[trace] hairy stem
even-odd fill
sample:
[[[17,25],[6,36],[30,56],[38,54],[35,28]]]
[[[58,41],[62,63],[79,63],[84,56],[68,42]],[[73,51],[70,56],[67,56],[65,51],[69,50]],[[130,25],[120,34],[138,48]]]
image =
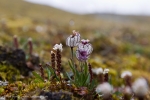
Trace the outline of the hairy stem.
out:
[[[73,47],[71,47],[71,59],[73,63]]]

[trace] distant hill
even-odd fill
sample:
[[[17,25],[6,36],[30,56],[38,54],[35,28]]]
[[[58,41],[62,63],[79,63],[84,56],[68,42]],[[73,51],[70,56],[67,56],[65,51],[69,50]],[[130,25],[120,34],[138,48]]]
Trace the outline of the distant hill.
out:
[[[102,13],[96,13],[94,14],[88,14],[88,16],[93,16],[95,18],[99,18],[105,20],[109,20],[120,21],[124,22],[125,21],[132,21],[145,22],[150,22],[150,16],[146,16],[142,15],[144,16],[140,15],[135,16],[137,15],[120,15],[116,14]]]
[[[149,25],[150,21],[150,17],[146,16],[129,16],[110,14],[104,14],[106,13],[101,14],[97,14],[81,15],[74,14],[63,11],[55,8],[43,5],[35,4],[23,1],[24,0],[0,0],[0,18],[3,16],[15,15],[19,15],[35,19],[40,20],[50,19],[51,20],[57,23],[62,24],[68,24],[70,20],[73,20],[75,23],[75,27],[85,26],[92,27],[99,27],[106,28],[110,26],[111,25],[127,25],[128,27],[128,24],[137,25],[138,23],[140,27],[141,23],[143,27],[143,24]]]
[[[70,13],[59,10],[48,6],[42,5],[34,4],[27,2],[26,2],[22,0],[0,0],[0,16],[8,15],[12,15],[19,14],[17,15],[27,16],[33,18],[43,19],[46,18],[50,18],[58,20],[59,18],[57,17],[63,17],[63,19],[67,18],[65,16],[64,18],[63,15],[73,17],[74,15],[75,14],[70,14]]]

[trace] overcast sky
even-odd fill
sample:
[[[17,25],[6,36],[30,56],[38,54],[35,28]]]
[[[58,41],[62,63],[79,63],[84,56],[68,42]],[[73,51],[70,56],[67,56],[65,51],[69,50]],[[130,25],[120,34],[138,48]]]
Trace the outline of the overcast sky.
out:
[[[28,1],[41,4],[48,5],[57,8],[74,13],[80,14],[95,13],[110,13],[123,14],[140,15],[150,15],[150,0],[26,0],[24,1]]]

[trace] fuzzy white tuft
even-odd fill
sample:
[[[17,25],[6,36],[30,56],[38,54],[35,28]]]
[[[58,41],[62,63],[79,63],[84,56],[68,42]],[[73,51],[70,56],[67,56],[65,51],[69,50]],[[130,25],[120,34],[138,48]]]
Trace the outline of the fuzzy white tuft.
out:
[[[104,69],[103,75],[104,74],[105,74],[109,72],[109,69]]]
[[[56,45],[52,48],[55,50],[60,50],[62,53],[63,48],[61,47],[64,46],[60,43],[61,44],[54,44]]]
[[[111,85],[109,83],[105,82],[106,83],[103,83],[97,86],[96,89],[96,93],[102,93],[104,95],[102,96],[109,97],[107,96],[111,95],[112,90],[113,90]]]
[[[149,89],[147,82],[144,78],[140,78],[136,80],[132,85],[133,92],[138,96],[144,96],[148,93]]]
[[[92,68],[92,72],[97,75],[102,74],[103,73],[103,69],[101,68]]]
[[[126,76],[130,76],[131,78],[132,74],[130,71],[125,71],[121,74],[121,78],[125,78]]]

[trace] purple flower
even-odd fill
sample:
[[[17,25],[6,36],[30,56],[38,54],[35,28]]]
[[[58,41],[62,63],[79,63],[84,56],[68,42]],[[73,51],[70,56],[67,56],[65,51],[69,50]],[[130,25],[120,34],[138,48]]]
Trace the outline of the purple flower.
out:
[[[77,46],[80,40],[80,34],[74,30],[73,29],[73,34],[69,36],[66,40],[66,45],[70,47],[73,47]]]
[[[79,61],[86,61],[88,59],[89,55],[86,50],[77,50],[76,52],[76,56]]]
[[[89,40],[83,40],[85,39],[81,40],[81,41],[78,45],[78,47],[76,51],[76,56],[79,61],[86,61],[89,57],[93,50],[93,48],[91,44],[90,45]]]

